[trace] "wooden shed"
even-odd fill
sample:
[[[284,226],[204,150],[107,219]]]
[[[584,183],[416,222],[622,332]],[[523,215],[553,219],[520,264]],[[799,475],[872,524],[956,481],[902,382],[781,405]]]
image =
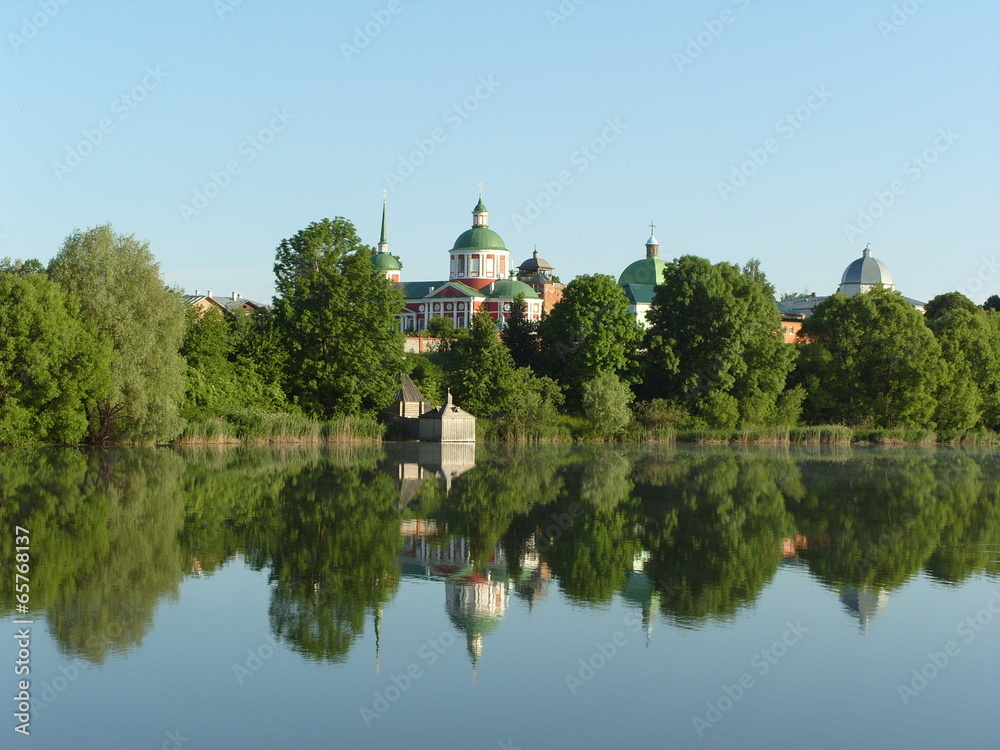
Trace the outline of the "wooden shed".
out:
[[[453,404],[451,395],[449,391],[446,404],[441,407],[430,410],[421,415],[419,421],[419,436],[421,441],[428,441],[449,443],[454,442],[476,442],[476,417]]]

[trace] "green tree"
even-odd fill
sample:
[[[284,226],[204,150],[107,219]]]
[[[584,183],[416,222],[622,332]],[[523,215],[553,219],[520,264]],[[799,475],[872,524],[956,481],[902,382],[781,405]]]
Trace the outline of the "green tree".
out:
[[[1000,312],[1000,295],[994,294],[987,298],[987,299],[983,305],[983,310],[989,311]]]
[[[93,442],[167,440],[177,435],[183,425],[177,413],[183,396],[185,363],[179,352],[185,321],[181,296],[163,285],[158,264],[149,250],[149,245],[130,235],[116,234],[109,223],[89,230],[72,233],[49,265],[49,275],[76,299],[84,318],[95,326],[100,335],[110,339],[113,353],[110,369],[111,385],[107,395],[98,400],[91,414],[89,439]]]
[[[795,350],[783,343],[778,312],[764,275],[752,263],[743,271],[733,264],[717,263],[693,256],[683,256],[666,265],[663,284],[657,287],[648,317],[645,393],[649,398],[664,398],[684,408],[696,421],[715,427],[773,424],[779,413],[779,400],[795,358]]]
[[[472,316],[469,337],[458,340],[454,345],[448,361],[448,379],[456,404],[479,417],[489,417],[511,411],[515,403],[521,381],[508,350],[500,341],[494,322],[484,307]]]
[[[111,345],[80,317],[78,306],[61,288],[42,273],[0,273],[0,296],[5,302],[0,308],[0,443],[78,443],[86,437],[88,429],[88,409],[105,396],[110,385]]]
[[[801,335],[809,342],[800,346],[801,355],[795,379],[804,385],[808,394],[804,407],[806,418],[810,423],[842,423],[883,427],[931,427],[941,358],[940,347],[919,313],[898,292],[877,288],[851,297],[838,293],[821,303],[803,325]]]
[[[509,316],[501,333],[501,339],[510,352],[516,367],[535,367],[538,350],[537,345],[537,324],[527,318],[527,305],[523,294],[519,293],[512,302],[509,311]]]
[[[970,309],[962,306],[953,308],[941,314],[929,323],[941,347],[942,359],[935,417],[936,426],[945,433],[959,434],[975,428],[997,429],[1000,425],[1000,326],[995,325],[994,316],[974,306]]]
[[[202,313],[191,307],[187,313],[187,325],[181,351],[187,362],[185,399],[183,417],[190,419],[218,416],[237,409],[255,409],[263,411],[280,410],[285,402],[279,386],[259,376],[254,361],[245,358],[241,361],[236,358],[234,348],[237,335],[236,324],[218,309],[210,309]]]
[[[0,273],[25,274],[42,274],[46,273],[45,267],[36,259],[30,259],[26,260],[18,259],[12,259],[9,257],[4,257],[0,262]]]
[[[633,419],[630,405],[634,397],[630,389],[614,373],[603,373],[592,380],[584,384],[582,399],[583,411],[594,427],[595,432],[602,437],[609,438],[620,434]]]
[[[967,309],[970,313],[979,309],[968,297],[958,292],[950,292],[941,295],[937,295],[926,304],[924,313],[925,317],[928,321],[933,321],[950,311],[954,309]]]
[[[339,217],[315,222],[278,245],[274,269],[276,276],[275,323],[287,346],[286,391],[309,416],[327,418],[337,415],[353,415],[387,406],[396,390],[394,375],[403,369],[403,337],[393,316],[401,309],[402,299],[385,276],[372,272],[369,248],[362,244],[350,222]]]
[[[628,298],[612,276],[598,274],[579,276],[565,286],[561,300],[539,324],[542,371],[559,382],[567,395],[567,402],[573,408],[580,408],[584,384],[605,373],[615,374],[629,383],[634,379],[635,352],[642,338],[642,330],[629,310]]]

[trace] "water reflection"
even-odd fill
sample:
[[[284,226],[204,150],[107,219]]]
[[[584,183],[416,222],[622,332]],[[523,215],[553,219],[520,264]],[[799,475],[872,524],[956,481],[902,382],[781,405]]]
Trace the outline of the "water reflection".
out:
[[[139,647],[153,623],[157,603],[174,597],[184,576],[208,576],[238,555],[270,580],[269,619],[273,637],[309,659],[339,664],[371,623],[375,626],[405,576],[434,581],[457,636],[465,640],[473,671],[513,603],[543,608],[554,586],[579,607],[602,607],[618,597],[640,611],[647,640],[659,619],[676,628],[731,621],[756,602],[782,565],[800,565],[838,600],[863,632],[875,626],[895,590],[921,571],[947,586],[1000,568],[989,544],[1000,537],[1000,462],[988,453],[939,450],[808,452],[542,446],[519,449],[457,445],[406,445],[335,450],[315,448],[178,450],[157,449],[6,451],[0,455],[0,520],[32,530],[32,606],[65,654],[97,663]],[[0,615],[13,615],[12,580],[0,579]],[[3,535],[0,556],[11,559],[13,538]]]

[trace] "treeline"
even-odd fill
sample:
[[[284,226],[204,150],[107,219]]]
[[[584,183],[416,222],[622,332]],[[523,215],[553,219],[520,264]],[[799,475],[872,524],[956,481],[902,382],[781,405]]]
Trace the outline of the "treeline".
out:
[[[181,441],[378,439],[383,432],[375,417],[395,397],[397,372],[408,371],[429,400],[442,404],[449,390],[458,404],[479,417],[483,436],[504,439],[664,439],[682,432],[760,431],[779,436],[804,425],[871,430],[917,430],[946,440],[1000,429],[1000,298],[991,297],[984,310],[956,291],[934,298],[923,316],[896,293],[881,289],[853,297],[835,295],[822,303],[802,328],[799,345],[784,344],[773,290],[755,260],[742,267],[686,255],[668,263],[643,327],[636,321],[623,290],[607,275],[578,276],[565,287],[563,299],[537,324],[524,320],[524,300],[516,299],[501,333],[484,310],[474,316],[468,330],[453,330],[445,318],[431,319],[428,329],[443,340],[439,352],[407,356],[395,317],[404,300],[384,276],[372,272],[371,249],[360,241],[351,222],[339,217],[313,223],[278,245],[275,259],[276,295],[273,307],[247,315],[185,309],[180,292],[166,287],[147,243],[114,232],[109,224],[70,235],[49,265],[5,259],[0,266],[0,289],[7,303],[0,314],[0,443],[131,443]]]

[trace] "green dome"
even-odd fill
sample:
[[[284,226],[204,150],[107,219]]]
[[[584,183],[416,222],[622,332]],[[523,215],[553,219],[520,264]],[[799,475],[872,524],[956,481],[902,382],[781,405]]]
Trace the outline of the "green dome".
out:
[[[478,226],[465,231],[456,240],[453,246],[452,250],[507,250],[502,238],[494,231],[484,226]]]
[[[379,271],[397,271],[401,270],[401,266],[398,260],[391,254],[387,252],[378,252],[372,255],[371,260],[373,268]]]
[[[625,286],[629,284],[638,285],[650,285],[657,286],[663,284],[663,271],[667,263],[658,257],[647,257],[632,263],[623,271],[618,281],[618,286]]]
[[[514,299],[518,294],[522,294],[527,299],[539,299],[538,295],[532,287],[525,283],[517,280],[506,279],[493,282],[491,286],[487,287],[489,298]]]

